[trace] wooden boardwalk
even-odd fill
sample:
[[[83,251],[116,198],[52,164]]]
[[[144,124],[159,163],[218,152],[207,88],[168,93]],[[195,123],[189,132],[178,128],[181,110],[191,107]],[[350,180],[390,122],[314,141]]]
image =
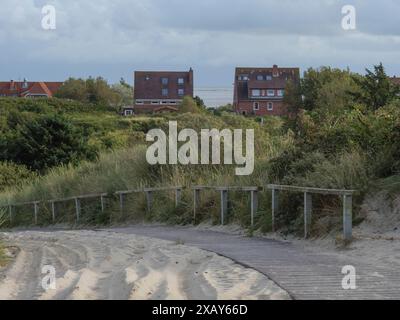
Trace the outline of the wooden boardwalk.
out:
[[[400,270],[396,270],[394,266],[374,266],[341,255],[310,252],[289,243],[261,238],[251,238],[219,232],[198,230],[194,228],[182,227],[150,226],[139,225],[126,228],[112,229],[112,232],[117,232],[133,234],[174,241],[182,241],[185,245],[194,246],[225,256],[241,264],[252,268],[266,275],[284,289],[289,292],[294,299],[308,300],[313,299],[335,300],[342,299],[400,299]],[[341,272],[345,265],[351,265],[355,267],[357,272],[357,290],[343,290],[342,285],[342,280],[344,276]]]

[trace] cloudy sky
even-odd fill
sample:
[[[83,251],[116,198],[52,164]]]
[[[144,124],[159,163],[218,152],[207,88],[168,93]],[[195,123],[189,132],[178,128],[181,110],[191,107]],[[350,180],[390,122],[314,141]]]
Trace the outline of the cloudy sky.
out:
[[[68,77],[102,76],[115,83],[122,77],[131,83],[134,70],[184,70],[194,67],[196,86],[232,85],[234,66],[269,66],[276,64],[283,66],[315,67],[327,65],[343,68],[349,67],[358,73],[382,60],[390,75],[400,75],[400,0],[392,0],[200,0],[3,0],[0,9],[0,79],[5,80],[27,78],[31,80],[63,80]],[[356,8],[357,18],[356,30],[343,30],[342,25],[342,9],[343,5],[352,5]],[[46,5],[53,5],[56,10],[56,30],[43,30],[42,25],[42,8]]]

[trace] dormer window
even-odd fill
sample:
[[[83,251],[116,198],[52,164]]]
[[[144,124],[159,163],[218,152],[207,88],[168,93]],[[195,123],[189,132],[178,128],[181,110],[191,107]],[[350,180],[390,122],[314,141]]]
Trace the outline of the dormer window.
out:
[[[272,76],[271,75],[267,75],[266,78],[266,80],[270,81],[271,79],[272,81]]]
[[[259,81],[263,81],[264,79],[265,78],[261,75],[257,75],[257,80]]]

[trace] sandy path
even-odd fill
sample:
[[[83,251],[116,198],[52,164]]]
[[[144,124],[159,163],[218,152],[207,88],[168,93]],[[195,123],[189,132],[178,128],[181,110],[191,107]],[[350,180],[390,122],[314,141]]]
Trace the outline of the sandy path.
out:
[[[5,271],[5,277],[0,279],[0,299],[207,299],[289,299],[289,295],[265,276],[251,269],[245,268],[228,259],[206,251],[172,242],[132,235],[99,231],[71,231],[49,232],[25,231],[5,234],[5,239],[14,245],[20,246],[21,250],[13,264]],[[44,275],[41,268],[46,265],[54,266],[56,273],[56,289],[44,290],[41,285]]]

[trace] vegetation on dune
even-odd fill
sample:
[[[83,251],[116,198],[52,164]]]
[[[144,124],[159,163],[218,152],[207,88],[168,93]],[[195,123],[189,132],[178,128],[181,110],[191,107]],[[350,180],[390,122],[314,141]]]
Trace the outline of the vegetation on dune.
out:
[[[67,141],[74,141],[74,132],[81,132],[79,141],[98,155],[96,160],[86,155],[67,158],[69,149],[62,143],[45,153],[43,170],[39,170],[40,175],[29,172],[35,160],[22,162],[20,156],[9,157],[11,148],[2,148],[3,167],[0,188],[5,189],[0,195],[0,204],[38,200],[55,199],[84,194],[141,188],[145,186],[242,185],[262,185],[276,183],[326,188],[357,189],[359,193],[354,200],[356,221],[361,221],[357,210],[367,192],[373,188],[399,190],[400,152],[400,109],[399,88],[391,84],[381,64],[365,76],[354,74],[349,71],[329,68],[308,69],[299,87],[289,83],[284,100],[293,114],[287,118],[268,117],[248,118],[232,113],[231,105],[217,110],[206,110],[201,99],[185,98],[179,113],[122,118],[109,106],[95,100],[69,101],[62,99],[28,101],[12,99],[0,99],[0,129],[6,138],[15,131],[25,133],[25,140],[15,140],[14,144],[26,145],[29,152],[40,143],[33,138],[50,127],[47,122],[57,114],[64,130],[60,140],[72,135]],[[234,165],[194,166],[149,166],[145,158],[146,152],[145,133],[154,128],[161,128],[167,133],[169,120],[178,121],[178,129],[191,128],[197,131],[208,128],[255,129],[255,170],[251,176],[239,177],[234,175]],[[134,220],[166,221],[172,223],[191,223],[193,213],[192,192],[189,188],[184,191],[181,205],[175,209],[174,195],[168,192],[160,193],[155,199],[151,212],[146,213],[146,203],[143,193],[127,196],[125,210],[121,213],[117,197],[108,198],[105,212],[100,213],[99,200],[88,200],[83,203],[82,223],[97,224],[113,223]],[[313,221],[312,232],[316,235],[339,229],[341,224],[340,201],[337,197],[315,196],[313,200]],[[297,232],[302,229],[302,196],[282,194],[277,221],[280,228],[289,232]],[[229,201],[229,221],[248,227],[250,223],[248,195],[232,191]],[[214,191],[204,191],[201,198],[197,223],[206,220],[219,222],[219,195]],[[270,194],[264,191],[260,196],[260,205],[255,228],[269,232],[271,224]],[[74,222],[74,203],[59,204],[57,222]],[[32,224],[32,207],[18,207],[15,223]],[[39,224],[51,223],[50,208],[42,204]],[[29,118],[34,124],[27,124]],[[22,163],[28,167],[13,164]]]

